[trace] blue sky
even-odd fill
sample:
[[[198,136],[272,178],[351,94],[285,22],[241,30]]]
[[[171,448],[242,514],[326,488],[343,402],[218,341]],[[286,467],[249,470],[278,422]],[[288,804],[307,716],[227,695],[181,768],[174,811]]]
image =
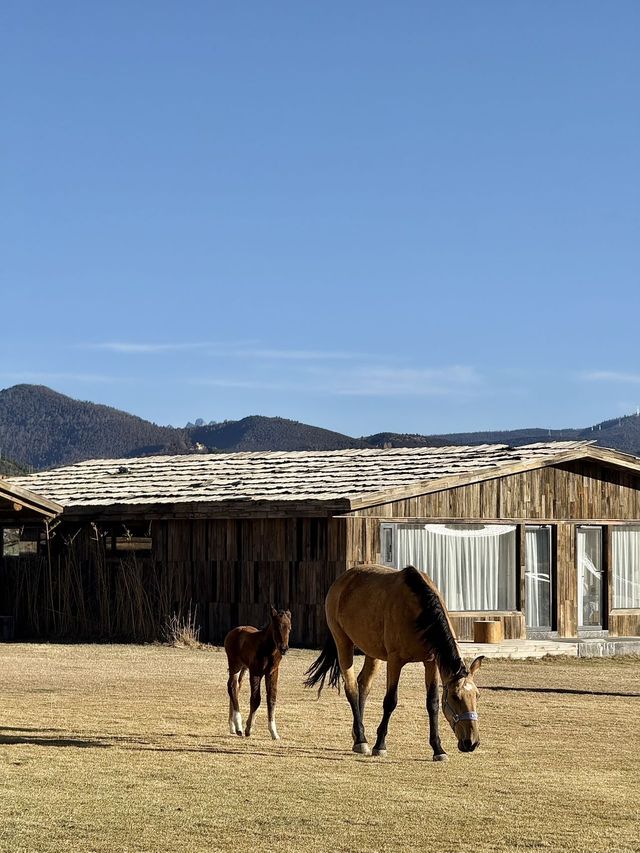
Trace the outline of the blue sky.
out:
[[[384,430],[428,433],[493,428],[584,426],[640,406],[640,246],[640,3],[557,0],[522,2],[210,2],[38,2],[7,0],[0,7],[1,128],[0,187],[0,388],[24,382],[43,383],[72,396],[116,406],[161,423],[238,418],[248,414],[280,415],[358,435]]]

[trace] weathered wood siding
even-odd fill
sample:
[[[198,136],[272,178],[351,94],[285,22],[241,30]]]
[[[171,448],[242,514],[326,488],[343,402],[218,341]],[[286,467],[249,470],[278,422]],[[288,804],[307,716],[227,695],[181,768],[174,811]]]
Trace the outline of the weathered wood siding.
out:
[[[590,523],[611,520],[640,520],[640,478],[632,473],[590,461],[578,461],[506,476],[402,500],[394,501],[355,511],[353,515],[366,517],[389,518],[462,519],[548,521],[582,521]]]
[[[324,599],[331,582],[346,569],[346,522],[340,518],[290,518],[274,519],[172,521],[156,522],[153,527],[153,559],[168,572],[181,576],[185,597],[197,604],[204,637],[211,642],[220,641],[228,630],[238,624],[264,624],[269,601],[276,606],[291,609],[293,625],[292,645],[322,645],[325,636]]]
[[[450,612],[450,616],[459,641],[474,641],[474,622],[478,620],[485,620],[489,619],[502,622],[505,639],[526,639],[526,631],[524,614],[518,612],[502,613],[480,611],[475,613],[471,612]]]
[[[152,553],[108,555],[91,524],[80,528],[59,528],[51,545],[51,564],[44,553],[36,558],[0,557],[0,608],[15,617],[17,637],[150,640],[158,638],[168,615],[196,610],[202,641],[220,642],[229,629],[239,624],[265,624],[269,604],[292,610],[292,645],[319,646],[325,640],[324,598],[330,585],[346,568],[346,521],[342,518],[175,520],[151,523]]]
[[[636,610],[612,610],[609,615],[609,636],[615,637],[634,636],[640,636],[640,611]]]

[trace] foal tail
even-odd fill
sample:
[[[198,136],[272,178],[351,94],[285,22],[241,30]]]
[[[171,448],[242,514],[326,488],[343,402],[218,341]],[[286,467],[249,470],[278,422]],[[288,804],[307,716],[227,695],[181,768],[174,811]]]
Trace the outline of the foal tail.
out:
[[[308,688],[316,686],[319,682],[318,695],[319,699],[327,676],[329,676],[329,686],[340,689],[340,680],[341,674],[338,659],[337,647],[334,638],[329,632],[323,648],[319,656],[305,673],[308,677],[304,680],[304,686]]]

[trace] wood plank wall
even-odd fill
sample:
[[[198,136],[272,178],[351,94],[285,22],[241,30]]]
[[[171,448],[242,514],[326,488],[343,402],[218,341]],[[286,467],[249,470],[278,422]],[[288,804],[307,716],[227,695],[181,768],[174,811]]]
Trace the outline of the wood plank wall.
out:
[[[229,629],[239,624],[264,625],[269,601],[278,607],[291,609],[293,626],[292,645],[321,646],[325,640],[324,598],[333,580],[346,569],[346,520],[341,518],[279,518],[271,519],[172,521],[155,522],[153,526],[154,560],[168,572],[180,575],[185,596],[198,605],[204,638],[211,642],[219,642]]]
[[[590,461],[580,461],[558,466],[553,466],[424,495],[405,500],[395,501],[356,511],[352,515],[385,519],[396,518],[462,519],[472,520],[581,521],[592,523],[609,520],[640,520],[640,478],[626,471],[611,469]]]
[[[331,582],[346,569],[346,519],[317,517],[266,519],[170,520],[151,523],[152,553],[106,555],[92,525],[59,527],[52,545],[52,570],[50,574],[45,556],[27,562],[26,558],[0,558],[0,601],[6,611],[15,614],[18,637],[149,640],[158,638],[162,624],[173,611],[185,615],[196,608],[203,641],[220,642],[228,630],[240,624],[265,625],[269,604],[292,610],[292,645],[318,647],[325,641],[324,599]]]

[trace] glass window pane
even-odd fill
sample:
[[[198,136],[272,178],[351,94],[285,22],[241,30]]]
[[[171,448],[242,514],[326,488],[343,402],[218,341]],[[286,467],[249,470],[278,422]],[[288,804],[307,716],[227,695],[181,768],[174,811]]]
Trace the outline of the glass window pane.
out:
[[[612,550],[613,596],[613,608],[640,608],[640,525],[625,525],[611,528]]]
[[[547,527],[527,527],[525,531],[525,614],[527,627],[536,628],[551,628],[551,597],[552,593],[551,562],[551,529]]]
[[[578,587],[578,618],[580,627],[602,627],[602,529],[598,527],[579,527],[577,533]]]
[[[427,524],[423,525],[399,525],[396,531],[396,559],[398,568],[411,564],[430,576],[442,594],[449,609],[456,611],[499,610],[514,610],[516,601],[515,578],[516,528],[512,525]]]

